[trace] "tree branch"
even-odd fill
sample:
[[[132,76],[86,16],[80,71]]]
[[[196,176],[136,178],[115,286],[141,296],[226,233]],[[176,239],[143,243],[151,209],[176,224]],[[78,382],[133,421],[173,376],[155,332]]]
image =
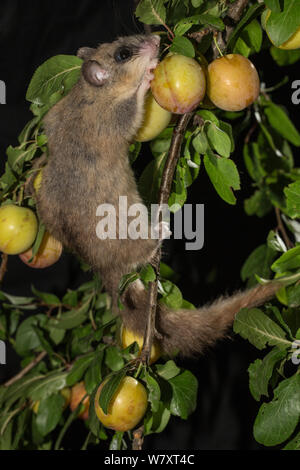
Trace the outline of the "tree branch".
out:
[[[32,361],[23,369],[16,375],[3,384],[6,387],[8,387],[20,379],[25,375],[32,369],[40,362],[44,359],[43,358],[47,355],[47,351],[43,351]]]
[[[8,255],[3,253],[2,255],[2,259],[0,267],[0,284],[2,284],[6,271],[7,271]]]
[[[180,117],[178,122],[173,132],[171,144],[163,172],[158,199],[158,203],[159,207],[168,203],[175,171],[180,155],[181,147],[187,125],[192,117],[193,113],[186,113]],[[157,304],[158,281],[161,253],[161,248],[159,248],[152,263],[151,263],[156,275],[156,280],[150,283],[149,282],[148,301],[148,310],[147,323],[144,338],[143,346],[140,358],[144,362],[148,363],[149,359],[155,331],[155,324]]]

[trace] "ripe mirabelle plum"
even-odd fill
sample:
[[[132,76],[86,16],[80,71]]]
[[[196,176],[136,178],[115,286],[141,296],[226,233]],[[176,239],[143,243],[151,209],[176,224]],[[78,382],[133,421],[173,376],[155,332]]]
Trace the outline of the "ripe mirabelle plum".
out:
[[[86,394],[87,393],[85,387],[84,383],[83,381],[74,385],[71,390],[70,404],[70,408],[73,412],[77,407],[82,399]],[[83,401],[81,405],[82,409],[77,417],[87,421],[89,414],[89,407],[90,403],[89,396],[87,396]]]
[[[152,140],[156,137],[169,125],[172,115],[172,113],[162,108],[156,101],[150,91],[146,98],[145,105],[145,113],[142,127],[139,130],[135,138],[136,141],[140,142],[144,142]]]
[[[204,97],[206,89],[206,83],[205,72],[199,63],[195,59],[178,54],[172,54],[165,57],[154,70],[154,78],[151,83],[151,89],[154,97],[161,107],[175,114],[183,114],[196,108]]]
[[[275,46],[277,47],[284,50],[290,50],[299,49],[300,47],[300,26],[291,37],[286,41],[279,46]],[[272,11],[268,10],[265,17],[265,24],[267,25],[268,20],[271,13],[271,12]],[[272,40],[267,32],[269,38],[273,45],[274,45],[273,41]]]
[[[124,327],[122,327],[121,335],[122,347],[126,348],[131,344],[135,342],[137,343],[141,351],[143,344],[143,338],[130,330]],[[160,356],[161,356],[162,352],[159,344],[154,340],[151,350],[150,360],[149,363],[151,364],[157,361]]]
[[[251,105],[258,97],[260,89],[260,80],[256,69],[250,60],[239,54],[230,54],[219,58],[210,63],[207,70],[207,95],[214,105],[219,108],[226,111],[240,111]]]
[[[29,266],[33,268],[37,268],[42,269],[50,266],[57,262],[60,257],[62,253],[62,244],[47,232],[45,232],[44,236],[38,251],[34,257],[31,262],[29,262],[32,257],[32,248],[21,254],[19,256],[22,261]]]
[[[34,213],[31,209],[11,204],[9,204],[4,206],[0,207],[0,251],[9,255],[17,255],[29,249],[33,244],[37,234],[38,228],[38,222]]]
[[[105,427],[118,431],[127,431],[132,429],[142,420],[147,408],[147,393],[145,387],[138,381],[132,377],[126,375],[122,380],[118,388],[111,399],[108,409],[108,414],[104,413],[99,404],[99,400],[102,389],[106,381],[101,384],[98,389],[95,396],[95,410],[98,418]]]

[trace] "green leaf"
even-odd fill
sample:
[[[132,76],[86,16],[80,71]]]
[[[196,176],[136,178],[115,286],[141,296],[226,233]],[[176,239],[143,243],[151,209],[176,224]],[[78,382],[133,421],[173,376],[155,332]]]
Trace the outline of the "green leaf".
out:
[[[284,450],[300,450],[300,431],[292,440],[287,443],[283,449]]]
[[[17,182],[17,179],[14,173],[11,169],[8,162],[6,162],[5,167],[5,173],[1,176],[0,181],[0,189],[7,191]]]
[[[293,183],[284,188],[284,193],[286,197],[287,211],[288,215],[292,218],[296,218],[300,217],[300,181],[297,181]]]
[[[87,393],[91,395],[96,386],[102,381],[102,366],[104,354],[104,350],[100,350],[100,351],[95,354],[94,353],[94,358],[93,360],[89,365],[87,370],[85,374],[84,380]]]
[[[175,377],[176,376],[180,373],[180,368],[178,367],[177,366],[173,360],[169,360],[164,364],[157,364],[155,367],[158,375],[164,379],[166,380],[170,380],[170,379]]]
[[[232,143],[231,145],[231,140],[227,133],[222,130],[213,123],[208,124],[207,131],[206,131],[209,144],[217,153],[223,157],[228,158],[230,155],[231,149]]]
[[[55,429],[59,422],[61,418],[65,402],[64,397],[60,394],[56,394],[48,396],[40,401],[37,415],[36,420],[37,429],[42,436],[45,436]]]
[[[293,433],[299,421],[300,415],[300,375],[295,375],[282,381],[274,391],[274,399],[269,403],[264,403],[260,409],[254,424],[254,437],[258,442],[267,446],[274,446],[283,442]]]
[[[80,73],[82,62],[80,58],[70,55],[58,55],[49,59],[36,70],[27,90],[26,99],[38,105],[43,105],[48,104],[50,99],[53,94],[59,92],[62,96],[66,95],[78,80]]]
[[[237,40],[233,49],[233,53],[243,55],[243,56],[248,58],[251,52],[251,47],[248,46],[246,42],[241,38],[243,37],[239,37]]]
[[[120,282],[119,287],[119,295],[122,295],[131,283],[135,282],[138,278],[139,280],[139,276],[137,272],[133,272],[123,276]]]
[[[38,348],[41,344],[40,339],[35,331],[34,326],[38,326],[39,321],[37,316],[31,316],[22,322],[17,331],[16,335],[16,339],[15,348],[17,353],[21,356],[34,349]]]
[[[167,157],[166,153],[162,153],[161,155],[156,158],[147,165],[140,178],[138,184],[140,193],[146,203],[157,203],[157,199],[158,193],[160,186],[162,175],[165,164],[166,158]],[[164,143],[169,141],[163,140]]]
[[[138,5],[136,9],[135,14],[140,21],[146,24],[157,25],[164,24],[166,20],[166,10],[164,6],[164,0],[141,0]]]
[[[254,194],[249,198],[244,201],[244,206],[246,214],[250,216],[255,215],[259,217],[263,217],[270,212],[273,207],[266,193],[264,188],[260,189],[261,190],[256,190]]]
[[[140,278],[146,286],[150,282],[154,282],[156,279],[156,275],[154,270],[150,263],[146,264],[148,265],[143,266],[139,274],[140,274]]]
[[[296,31],[300,25],[299,8],[299,4],[298,0],[283,0],[284,4],[283,12],[278,12],[272,11],[270,15],[266,24],[266,30],[274,45],[278,47],[288,40]]]
[[[102,390],[100,395],[99,404],[105,414],[109,413],[108,412],[108,408],[111,400],[113,396],[118,389],[122,380],[125,376],[127,372],[123,369],[115,373],[111,374],[103,386]]]
[[[19,413],[15,422],[15,430],[13,438],[12,448],[15,450],[18,450],[20,440],[23,438],[29,423],[28,423],[31,413],[31,409],[27,408],[20,413]]]
[[[61,303],[59,299],[56,295],[49,293],[45,293],[41,292],[38,290],[33,286],[32,285],[31,289],[34,294],[44,302],[48,305],[57,306],[59,306]]]
[[[174,39],[170,48],[170,52],[172,52],[193,58],[195,57],[195,50],[193,45],[191,41],[187,38],[183,36],[176,36]]]
[[[257,53],[260,51],[262,43],[263,35],[261,26],[259,22],[255,19],[249,23],[244,29],[241,34],[241,36],[249,47],[255,52]]]
[[[145,369],[145,374],[144,379],[146,383],[148,391],[148,400],[151,404],[151,408],[154,413],[158,411],[161,394],[159,385],[158,383],[152,375],[146,370]]]
[[[86,355],[77,359],[72,366],[71,370],[68,372],[66,382],[68,386],[71,386],[79,382],[83,376],[85,372],[93,360],[95,356],[94,357],[94,353],[90,353]]]
[[[268,389],[269,382],[272,376],[275,365],[282,359],[286,357],[286,351],[278,349],[275,347],[262,359],[257,359],[254,363],[250,365],[248,369],[249,375],[249,386],[251,393],[255,400],[259,401],[262,395],[269,396]]]
[[[193,146],[197,153],[198,152],[200,154],[205,154],[207,150],[209,145],[207,140],[206,135],[204,131],[201,131],[193,138],[192,143]]]
[[[272,264],[271,269],[276,272],[279,273],[284,273],[291,270],[300,268],[300,245],[297,246],[289,250],[282,255]]]
[[[217,126],[219,126],[219,121],[218,119],[212,111],[207,110],[203,109],[204,110],[199,110],[195,113],[198,115],[206,122],[206,121],[214,123]]]
[[[49,323],[52,326],[56,328],[65,330],[72,329],[82,324],[86,320],[88,311],[90,307],[91,297],[89,297],[87,301],[84,302],[81,306],[76,309],[73,309],[67,312],[63,312],[59,319],[51,319]]]
[[[176,416],[180,416],[182,419],[186,419],[196,408],[197,402],[197,397],[198,383],[196,378],[190,371],[186,370],[185,371],[169,380],[173,392],[170,407],[171,413]]]
[[[243,309],[236,315],[233,328],[235,333],[240,334],[245,339],[246,339],[257,348],[261,350],[267,346],[267,344],[271,346],[277,346],[281,349],[285,349],[291,346],[291,342],[287,340],[285,332],[272,320],[263,313],[260,309],[253,308],[251,309]]]
[[[9,300],[11,304],[16,306],[21,307],[31,304],[35,299],[33,297],[29,297],[13,296],[4,292],[3,293],[1,290],[0,295],[2,295]]]
[[[248,24],[255,18],[261,14],[265,7],[263,4],[252,4],[247,10],[231,34],[227,43],[227,49],[231,51],[233,47],[236,39],[238,38],[241,31]]]
[[[115,346],[111,346],[106,349],[105,358],[105,362],[108,367],[113,371],[119,371],[124,365],[124,360],[121,353],[120,349]]]
[[[28,146],[29,147],[22,146],[22,148],[9,146],[6,151],[8,159],[7,160],[10,167],[13,170],[17,173],[22,173],[23,167],[24,162],[32,160],[37,150],[36,144],[35,143]]]
[[[271,10],[276,12],[280,12],[281,10],[281,4],[280,0],[265,0],[265,3],[267,7]]]
[[[28,141],[31,135],[34,128],[38,125],[39,121],[38,117],[35,117],[27,123],[24,128],[20,134],[18,138],[18,142],[21,144]]]
[[[179,204],[181,208],[184,204],[187,198],[186,181],[186,169],[185,165],[184,167],[179,164],[178,163],[176,170],[176,175],[172,185],[171,192],[168,202],[169,206],[172,207],[173,205],[177,205]]]
[[[37,380],[33,382],[27,392],[27,396],[28,396],[34,401],[41,400],[54,393],[66,387],[66,383],[67,373],[58,371],[53,371],[46,375],[41,377]]]
[[[95,437],[99,438],[101,431],[103,428],[103,426],[96,415],[95,406],[90,406],[89,409],[89,414],[87,423],[88,427]],[[90,396],[90,403],[95,403],[95,398],[98,388],[99,384],[100,386],[100,380],[92,392]]]
[[[160,302],[168,306],[169,308],[176,309],[181,307],[183,298],[182,299],[182,294],[178,287],[170,281],[166,280],[161,282],[163,289],[164,290],[162,299],[160,299]]]
[[[192,6],[195,8],[197,8],[203,4],[204,0],[191,0]]]
[[[147,413],[145,419],[144,418],[145,435],[148,435],[152,433],[161,433],[166,427],[170,419],[171,415],[170,409],[165,403],[160,401],[158,405],[158,408],[156,412],[150,411]]]
[[[267,102],[267,104],[264,109],[265,114],[270,124],[277,132],[294,145],[298,147],[300,146],[300,135],[296,128],[282,108],[275,104],[271,102]]]
[[[230,152],[233,152],[235,148],[235,142],[233,134],[233,132],[231,124],[228,123],[223,121],[219,121],[219,128],[228,135],[231,141],[231,147]]]
[[[45,225],[41,222],[40,221],[39,226],[38,233],[36,239],[32,248],[32,256],[31,260],[28,261],[31,262],[31,261],[36,254],[37,254],[41,244],[46,230]]]
[[[62,301],[63,304],[72,307],[76,307],[76,306],[78,302],[78,292],[76,291],[68,290],[68,292],[63,296]]]
[[[118,451],[122,450],[123,438],[124,432],[118,431],[116,431],[111,441],[109,448],[109,450]]]
[[[276,256],[276,252],[272,249],[266,245],[260,245],[251,253],[245,262],[242,268],[241,273],[241,277],[243,281],[252,277],[257,274],[262,277],[266,278],[270,277],[271,271],[270,267],[270,263],[273,261]]]
[[[277,48],[279,47],[271,46],[270,51],[270,53],[275,62],[280,66],[285,66],[293,64],[299,60],[300,58],[300,49],[294,50],[284,50]]]
[[[215,27],[221,31],[223,31],[225,27],[223,21],[218,17],[211,14],[206,14],[206,13],[200,15],[200,23],[202,23],[204,25],[210,25]]]
[[[238,172],[236,167],[233,161],[225,158],[216,157],[211,151],[204,156],[204,164],[209,177],[212,183],[220,197],[226,202],[230,204],[236,204],[236,199],[231,188],[236,189],[240,189],[240,181]]]
[[[279,233],[272,230],[271,230],[268,235],[267,239],[267,243],[269,247],[275,251],[282,252],[286,252],[287,250],[286,246],[284,242],[280,236]]]

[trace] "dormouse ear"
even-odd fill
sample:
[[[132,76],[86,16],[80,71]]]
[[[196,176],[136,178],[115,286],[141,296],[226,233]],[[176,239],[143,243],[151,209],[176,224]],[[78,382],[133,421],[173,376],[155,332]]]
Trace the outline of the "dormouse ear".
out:
[[[86,60],[90,58],[93,53],[96,52],[96,49],[88,47],[81,47],[77,52],[77,56],[82,59]]]
[[[97,61],[93,60],[89,60],[82,65],[82,72],[85,79],[88,83],[92,85],[97,87],[101,86],[108,80],[109,76],[109,74]]]

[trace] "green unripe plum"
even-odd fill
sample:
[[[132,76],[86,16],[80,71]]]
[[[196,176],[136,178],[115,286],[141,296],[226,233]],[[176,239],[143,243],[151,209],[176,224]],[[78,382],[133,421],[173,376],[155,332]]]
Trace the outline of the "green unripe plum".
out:
[[[139,130],[135,139],[136,141],[140,142],[144,142],[152,140],[156,137],[169,125],[172,115],[172,113],[162,108],[156,101],[153,96],[151,92],[146,96],[145,107],[145,112],[142,126]]]
[[[15,204],[11,204],[0,207],[0,251],[9,255],[16,255],[22,253],[30,248],[34,242],[38,231],[38,222],[34,212],[30,209],[14,205]]]
[[[151,89],[154,97],[160,106],[169,111],[176,114],[183,114],[196,108],[203,99],[205,95],[206,87],[206,82],[205,73],[202,67],[195,59],[178,54],[173,54],[166,57],[158,65],[154,71],[154,78],[151,83]]]
[[[240,111],[248,107],[258,98],[260,89],[260,80],[256,68],[250,60],[239,54],[230,54],[219,58],[210,63],[207,70],[207,94],[212,103],[217,107],[226,111]]]

